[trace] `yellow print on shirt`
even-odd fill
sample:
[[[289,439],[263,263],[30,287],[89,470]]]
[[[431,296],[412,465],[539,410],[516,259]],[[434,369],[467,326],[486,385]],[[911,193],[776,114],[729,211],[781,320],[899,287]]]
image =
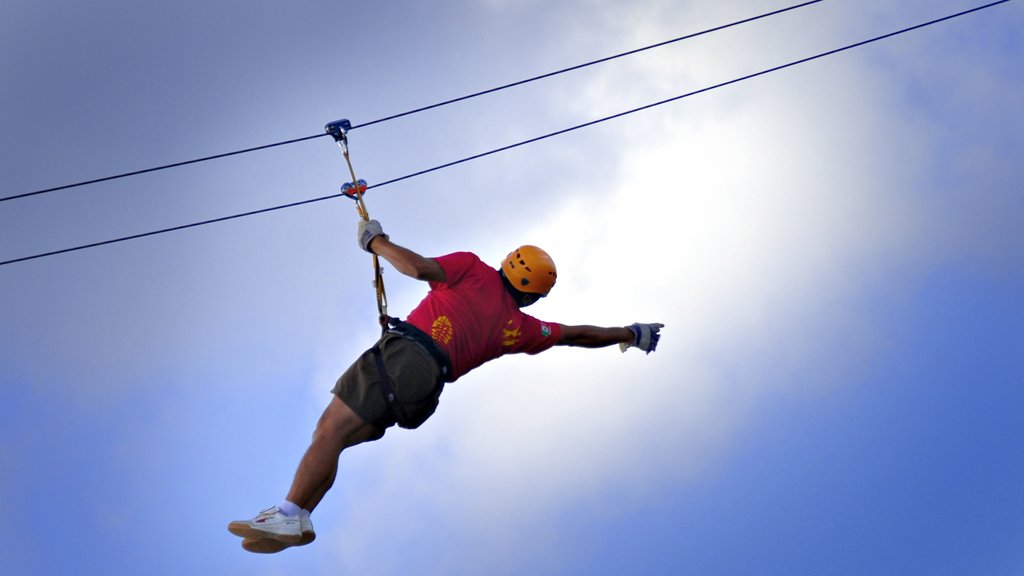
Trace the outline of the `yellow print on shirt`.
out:
[[[431,331],[431,335],[434,340],[446,345],[449,344],[453,337],[454,333],[453,325],[447,316],[442,315],[434,320]]]
[[[509,329],[503,329],[503,346],[508,347],[514,346],[520,340],[521,334],[521,330],[517,328],[511,328]],[[514,325],[514,320],[509,320],[507,324],[510,327]]]

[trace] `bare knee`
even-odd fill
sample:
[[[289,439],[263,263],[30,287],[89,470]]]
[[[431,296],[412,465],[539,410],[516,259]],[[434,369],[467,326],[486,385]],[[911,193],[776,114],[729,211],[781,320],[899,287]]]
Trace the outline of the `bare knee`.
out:
[[[350,438],[367,425],[352,409],[337,397],[333,397],[330,403],[324,411],[319,420],[313,435],[313,441],[324,441],[339,444],[343,447],[349,445]]]
[[[377,428],[371,424],[367,424],[362,427],[350,435],[344,447],[346,448],[351,447],[364,442],[375,441],[383,437],[384,431]]]

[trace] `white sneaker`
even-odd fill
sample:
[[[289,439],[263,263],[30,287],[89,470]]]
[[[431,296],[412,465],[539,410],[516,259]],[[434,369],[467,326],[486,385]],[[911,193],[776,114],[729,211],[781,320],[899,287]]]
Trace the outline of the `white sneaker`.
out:
[[[302,546],[306,545],[314,541],[316,537],[309,514],[304,512],[305,513],[300,514],[301,538],[300,542],[296,545]]]
[[[279,552],[291,546],[279,540],[268,538],[252,539],[246,538],[242,543],[242,548],[250,552],[267,554]],[[308,514],[300,514],[301,540],[294,546],[304,546],[314,541],[316,537],[310,518]]]
[[[301,516],[291,517],[285,516],[277,506],[264,510],[252,520],[234,521],[228,525],[228,529],[232,534],[250,540],[272,539],[290,546],[302,542],[303,536]],[[312,528],[310,523],[310,532]]]

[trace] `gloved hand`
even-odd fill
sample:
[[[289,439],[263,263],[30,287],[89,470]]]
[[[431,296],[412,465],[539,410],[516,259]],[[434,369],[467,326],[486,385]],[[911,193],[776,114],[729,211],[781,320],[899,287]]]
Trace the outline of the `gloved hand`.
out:
[[[647,353],[654,352],[660,338],[659,330],[665,325],[659,323],[645,324],[635,323],[627,327],[633,332],[635,337],[633,343],[620,343],[620,349],[623,353],[630,347],[636,347]]]
[[[361,248],[366,251],[372,253],[369,246],[372,239],[378,236],[383,236],[386,240],[389,236],[383,233],[382,227],[377,220],[360,220],[358,225],[357,240]]]

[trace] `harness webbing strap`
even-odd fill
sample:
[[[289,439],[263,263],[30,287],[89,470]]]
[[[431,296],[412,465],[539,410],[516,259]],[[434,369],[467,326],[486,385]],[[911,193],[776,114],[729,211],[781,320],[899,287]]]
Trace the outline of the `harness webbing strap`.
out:
[[[333,137],[341,149],[352,180],[351,184],[354,189],[354,193],[351,197],[355,200],[358,214],[365,221],[371,220],[363,196],[363,189],[356,175],[350,157],[347,136],[347,131],[351,126],[347,120],[329,123],[324,130]],[[372,253],[372,261],[374,269],[374,285],[376,292],[377,305],[382,334],[387,330],[387,298],[383,280],[382,269],[378,255]]]
[[[393,410],[393,405],[397,398],[391,378],[386,369],[383,359],[381,349],[379,345],[375,345],[371,349],[378,372],[378,382],[389,410]]]

